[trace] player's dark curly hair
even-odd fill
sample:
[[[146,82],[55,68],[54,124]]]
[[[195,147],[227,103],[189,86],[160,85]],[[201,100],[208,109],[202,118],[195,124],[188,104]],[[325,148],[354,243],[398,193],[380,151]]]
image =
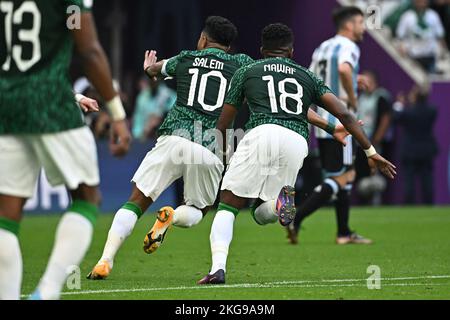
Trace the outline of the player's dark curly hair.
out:
[[[207,34],[211,39],[213,41],[225,46],[230,46],[237,37],[238,33],[236,26],[226,18],[218,16],[211,16],[206,19],[205,26],[203,32]]]
[[[278,50],[286,48],[292,48],[294,41],[294,36],[292,30],[287,26],[283,24],[279,23],[274,23],[276,24],[271,24],[265,27],[262,31],[262,47],[266,50]]]
[[[334,10],[333,13],[333,21],[337,29],[341,29],[345,23],[351,19],[356,16],[363,16],[364,18],[364,14],[362,10],[357,7],[353,6],[343,6],[345,7],[340,7]]]

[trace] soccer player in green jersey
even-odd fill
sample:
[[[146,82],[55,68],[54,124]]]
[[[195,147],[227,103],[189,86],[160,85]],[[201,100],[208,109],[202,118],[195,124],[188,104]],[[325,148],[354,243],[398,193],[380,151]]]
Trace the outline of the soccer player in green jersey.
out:
[[[357,121],[325,84],[311,72],[293,62],[293,32],[284,24],[271,24],[262,30],[262,59],[239,69],[233,77],[217,127],[225,140],[227,130],[233,121],[245,97],[250,110],[250,118],[247,128],[251,129],[240,143],[230,162],[222,183],[219,207],[212,226],[210,235],[212,258],[212,267],[209,274],[200,280],[198,284],[219,284],[225,282],[225,274],[228,251],[232,238],[235,217],[246,204],[249,199],[256,199],[256,203],[252,210],[252,214],[256,222],[262,225],[279,221],[284,227],[291,222],[295,214],[294,193],[293,184],[308,152],[307,140],[308,134],[307,116],[310,105],[316,104],[321,106],[337,117],[367,152],[371,165],[377,167],[388,177],[393,178],[395,174],[395,167],[376,152],[361,129]]]
[[[111,148],[114,155],[123,155],[128,149],[130,135],[124,119],[125,114],[120,100],[113,87],[107,59],[98,41],[92,15],[89,11],[92,1],[82,0],[0,0],[0,201],[0,299],[19,299],[22,276],[22,259],[17,235],[26,199],[32,197],[40,169],[44,168],[50,183],[54,185],[65,184],[71,195],[72,203],[59,222],[54,245],[46,270],[32,298],[37,299],[58,299],[69,272],[69,267],[80,264],[90,244],[100,197],[98,189],[99,180],[96,147],[93,135],[84,123],[82,114],[75,101],[79,101],[83,109],[96,109],[96,105],[80,96],[76,100],[72,91],[68,73],[74,43],[82,59],[87,76],[107,102],[113,118]]]
[[[236,70],[253,61],[249,56],[241,54],[232,55],[228,53],[230,46],[237,36],[237,29],[231,22],[221,17],[213,16],[208,18],[199,39],[196,51],[183,51],[175,57],[158,62],[155,51],[146,51],[144,69],[149,77],[161,76],[177,78],[177,101],[160,128],[156,146],[148,153],[132,179],[133,189],[129,200],[116,214],[108,235],[102,256],[87,278],[92,279],[104,279],[109,275],[112,269],[115,255],[124,241],[131,234],[136,222],[161,193],[177,179],[183,177],[184,181],[184,196],[185,204],[174,210],[168,207],[159,210],[157,223],[146,238],[145,251],[150,253],[157,249],[163,239],[168,226],[190,227],[199,223],[210,206],[214,204],[224,168],[221,159],[213,153],[211,147],[215,146],[215,128],[231,78]]]

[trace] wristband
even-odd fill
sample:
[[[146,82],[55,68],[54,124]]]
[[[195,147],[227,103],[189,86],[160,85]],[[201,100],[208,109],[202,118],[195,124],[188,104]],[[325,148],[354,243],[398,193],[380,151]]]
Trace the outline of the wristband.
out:
[[[370,145],[372,146],[368,149],[364,150],[365,154],[366,154],[367,158],[369,158],[377,154],[377,152],[373,145]]]
[[[119,96],[117,96],[108,102],[106,104],[111,115],[113,121],[120,121],[125,119],[126,118],[126,114],[121,100]]]
[[[75,94],[75,99],[77,103],[80,103],[82,99],[83,99],[86,97],[81,94]]]
[[[324,130],[331,135],[334,135],[336,127],[335,124],[332,124],[328,122],[326,128]]]

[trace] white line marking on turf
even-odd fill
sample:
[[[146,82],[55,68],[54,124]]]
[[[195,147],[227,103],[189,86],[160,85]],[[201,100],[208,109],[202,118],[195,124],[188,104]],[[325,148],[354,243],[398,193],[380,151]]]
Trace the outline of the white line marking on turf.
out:
[[[285,281],[262,283],[247,283],[226,285],[208,286],[189,286],[141,288],[127,289],[113,289],[97,290],[75,291],[63,292],[62,295],[85,295],[94,294],[117,293],[140,292],[163,291],[173,291],[215,289],[232,289],[261,288],[273,288],[290,287],[309,288],[332,287],[356,287],[361,286],[365,287],[367,279],[325,279],[321,280],[311,280]],[[389,278],[382,278],[381,281],[400,281],[417,280],[450,279],[450,275],[433,275],[431,276],[403,277]],[[450,286],[450,284],[434,283],[416,283],[384,283],[383,286]],[[344,282],[365,282],[363,283],[346,283]],[[22,295],[22,299],[27,297],[30,295]],[[332,284],[335,283],[339,283],[342,282],[342,284]]]

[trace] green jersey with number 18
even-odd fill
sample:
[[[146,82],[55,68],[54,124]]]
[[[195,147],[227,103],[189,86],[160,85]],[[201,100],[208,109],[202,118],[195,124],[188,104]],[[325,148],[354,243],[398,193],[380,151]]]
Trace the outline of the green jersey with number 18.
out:
[[[165,61],[162,70],[163,75],[177,78],[177,100],[174,107],[169,113],[159,130],[159,135],[178,135],[207,147],[212,146],[213,135],[208,135],[205,131],[215,129],[217,121],[220,115],[231,78],[238,69],[253,62],[249,56],[242,54],[231,55],[222,50],[215,48],[209,48],[204,50],[192,51],[183,51],[178,55]]]
[[[70,28],[77,28],[80,16],[73,16],[69,20],[69,15],[87,10],[92,6],[92,0],[0,0],[0,134],[31,134],[54,133],[84,126],[81,113],[75,102],[68,74],[73,48],[73,41]]]
[[[332,91],[321,80],[308,70],[296,64],[291,59],[278,57],[259,60],[238,70],[233,77],[225,102],[238,108],[246,97],[250,112],[250,119],[246,127],[251,129],[264,124],[275,124],[285,127],[298,133],[308,140],[309,136],[307,117],[308,108],[313,104],[321,105],[320,99],[325,94]]]

